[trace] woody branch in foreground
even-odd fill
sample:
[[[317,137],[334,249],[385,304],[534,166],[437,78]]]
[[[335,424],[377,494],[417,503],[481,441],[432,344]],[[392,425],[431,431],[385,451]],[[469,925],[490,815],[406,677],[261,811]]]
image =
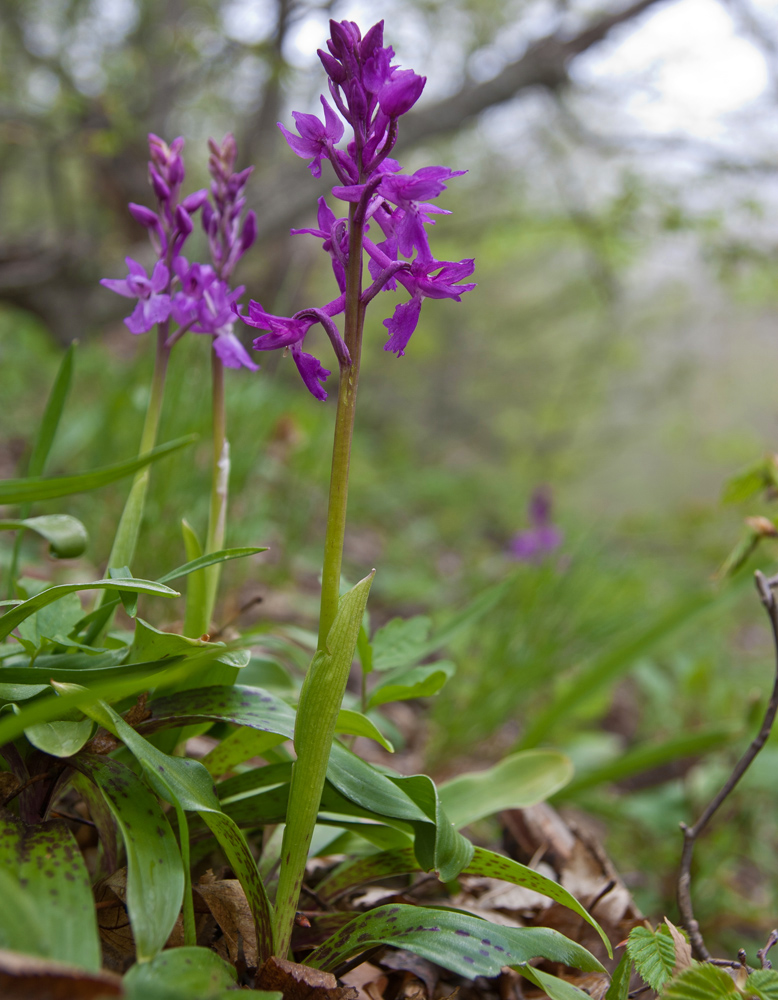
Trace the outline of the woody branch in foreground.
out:
[[[703,961],[711,961],[711,956],[705,944],[697,921],[694,916],[691,899],[691,866],[694,847],[696,841],[713,816],[738,783],[765,744],[771,732],[778,709],[778,606],[774,592],[778,585],[778,576],[767,578],[758,570],[755,575],[757,589],[762,603],[769,617],[776,653],[776,673],[772,693],[761,727],[746,751],[737,763],[725,784],[711,801],[693,826],[689,827],[684,823],[680,823],[684,839],[678,883],[677,896],[683,926],[687,930],[695,957]]]

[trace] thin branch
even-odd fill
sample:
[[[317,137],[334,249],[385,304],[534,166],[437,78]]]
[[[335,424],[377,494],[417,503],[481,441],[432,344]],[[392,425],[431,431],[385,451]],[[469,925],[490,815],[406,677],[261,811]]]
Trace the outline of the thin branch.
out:
[[[700,960],[709,961],[711,957],[702,937],[698,923],[694,916],[691,900],[691,864],[695,842],[720,806],[733,790],[768,739],[778,710],[778,608],[773,590],[778,586],[778,577],[767,578],[758,570],[755,575],[757,589],[770,621],[776,656],[776,672],[772,694],[760,729],[746,751],[737,763],[728,779],[691,828],[681,822],[684,841],[677,890],[678,903],[683,925],[688,932],[694,955]]]

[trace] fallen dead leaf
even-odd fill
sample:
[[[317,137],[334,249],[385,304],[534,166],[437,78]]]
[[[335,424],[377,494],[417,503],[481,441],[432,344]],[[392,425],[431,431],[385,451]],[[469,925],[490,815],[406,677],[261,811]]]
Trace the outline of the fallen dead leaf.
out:
[[[237,961],[241,940],[246,964],[250,968],[256,968],[258,963],[256,934],[253,917],[243,889],[238,879],[227,879],[216,881],[210,879],[193,886],[194,892],[202,897],[216,922],[221,929],[230,959],[233,963]]]
[[[358,1000],[358,991],[352,986],[339,986],[334,975],[276,957],[272,957],[267,960],[259,971],[256,978],[256,988],[262,990],[277,990],[283,993],[284,1000]]]
[[[340,980],[344,985],[355,988],[358,993],[359,1000],[382,1000],[389,979],[382,970],[369,962],[364,962],[344,975]]]
[[[676,959],[672,975],[676,976],[693,965],[691,945],[677,927],[665,917],[665,922],[673,939],[675,947]]]

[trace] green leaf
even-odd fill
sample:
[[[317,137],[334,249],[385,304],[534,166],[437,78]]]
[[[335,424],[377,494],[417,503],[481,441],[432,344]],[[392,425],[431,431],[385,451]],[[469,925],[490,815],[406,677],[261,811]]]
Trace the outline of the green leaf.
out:
[[[0,897],[3,903],[0,913],[0,948],[15,952],[45,956],[50,953],[51,946],[48,934],[39,921],[36,902],[32,894],[21,887],[16,872],[10,873],[3,865],[0,857]]]
[[[74,558],[80,556],[85,550],[88,543],[88,534],[84,525],[77,519],[68,515],[59,514],[19,519],[0,519],[0,530],[31,530],[48,541],[50,554],[58,558]]]
[[[394,747],[381,733],[372,721],[362,713],[345,709],[340,709],[335,728],[336,733],[366,737],[377,742],[390,753],[394,753]]]
[[[769,455],[731,477],[726,481],[722,496],[722,502],[729,504],[741,502],[750,498],[771,486],[778,485],[778,472],[775,455]]]
[[[260,960],[263,961],[273,953],[272,910],[252,854],[236,823],[222,812],[210,775],[205,767],[196,760],[166,755],[142,737],[104,702],[84,709],[88,714],[123,742],[142,766],[148,781],[161,798],[188,811],[196,811],[213,832],[244,889],[255,922]]]
[[[471,861],[474,851],[473,845],[457,831],[445,811],[433,780],[424,775],[407,777],[396,777],[392,780],[425,812],[428,823],[414,823],[415,837],[414,848],[417,859],[424,871],[435,871],[442,882],[447,882],[455,879]]]
[[[626,949],[620,960],[618,965],[612,974],[610,984],[603,1000],[628,1000],[632,970],[632,961]]]
[[[662,994],[663,1000],[714,1000],[719,997],[742,997],[733,980],[725,971],[709,964],[701,964],[687,970],[667,984]]]
[[[0,481],[0,504],[17,504],[58,498],[96,489],[130,475],[152,463],[194,443],[197,439],[196,435],[189,435],[157,447],[137,458],[73,476],[44,478],[45,477],[33,477]]]
[[[676,958],[674,942],[665,927],[655,932],[643,926],[638,926],[630,932],[627,943],[627,951],[635,965],[640,976],[655,990],[659,991],[672,976]]]
[[[243,727],[232,732],[209,751],[201,762],[214,778],[231,770],[237,765],[256,756],[262,756],[265,751],[272,748],[285,741],[287,737]]]
[[[562,904],[577,913],[597,930],[606,946],[610,948],[607,937],[597,923],[571,894],[559,884],[535,871],[507,858],[476,846],[471,862],[463,870],[463,874],[480,875],[499,879],[534,890]],[[419,870],[420,866],[412,848],[404,848],[386,851],[346,863],[328,876],[317,886],[317,895],[324,901],[330,903],[351,889],[366,882]]]
[[[456,911],[400,905],[385,905],[357,917],[308,956],[307,965],[332,972],[354,956],[380,944],[388,944],[417,954],[471,980],[480,975],[491,977],[497,976],[503,966],[519,966],[538,956],[586,971],[602,971],[602,966],[587,950],[555,931],[544,928],[508,928]]]
[[[428,814],[398,782],[406,780],[398,777],[394,780],[390,776],[379,771],[336,741],[332,745],[327,777],[336,790],[347,799],[376,815],[425,824],[432,822]],[[428,795],[424,805],[435,810],[430,804]],[[411,786],[411,791],[417,791]]]
[[[7,811],[0,814],[0,870],[16,881],[35,912],[35,933],[20,949],[71,963],[93,971],[101,969],[101,951],[90,879],[82,856],[74,837],[63,823],[53,821],[28,826]],[[16,937],[12,925],[17,919],[16,909],[9,906],[10,901],[4,897],[4,904],[0,909],[0,936],[10,939]],[[26,903],[19,916],[23,922],[28,913]]]
[[[231,686],[213,686],[187,690],[153,700],[148,707],[152,715],[137,728],[141,732],[152,732],[171,725],[187,725],[205,720],[222,721],[284,736],[289,739],[294,737],[295,711],[278,698],[259,688],[235,685]]]
[[[79,751],[91,737],[93,726],[92,720],[87,718],[80,721],[61,720],[48,722],[26,728],[24,732],[31,744],[41,751],[56,757],[70,757]]]
[[[73,360],[76,342],[72,342],[66,349],[49,395],[44,413],[28,466],[28,475],[32,477],[41,476],[51,449],[72,382]]]
[[[185,614],[183,633],[188,636],[197,637],[203,633],[203,629],[208,627],[204,624],[206,603],[206,578],[204,572],[196,572],[188,577],[187,584]],[[185,552],[188,561],[186,565],[197,562],[203,555],[201,542],[195,530],[186,520],[182,519],[181,523]]]
[[[173,1000],[220,1000],[226,990],[233,988],[238,977],[235,968],[226,962],[209,948],[191,946],[174,948],[163,951],[150,962],[135,965],[128,971],[123,980],[127,1000],[155,1000],[158,996]],[[265,994],[266,997],[280,997],[280,994]]]
[[[424,616],[417,616],[406,620],[395,618],[376,631],[372,641],[372,665],[374,670],[381,671],[410,666],[415,663],[424,655],[431,626],[431,620]]]
[[[174,834],[154,795],[130,768],[111,758],[80,755],[73,760],[73,765],[99,788],[115,819],[123,839],[127,858],[127,889],[126,904],[135,942],[138,962],[148,961],[164,947],[181,908],[184,889],[184,876],[181,858]]]
[[[754,994],[761,1000],[778,1000],[778,971],[771,969],[761,969],[749,975],[746,981],[745,988],[746,992]]]
[[[46,641],[69,644],[68,637],[83,615],[83,610],[78,596],[74,593],[69,593],[31,615],[19,624],[18,629],[21,638],[32,645],[35,649],[39,649]]]
[[[213,650],[216,654],[211,662],[223,664],[232,667],[241,667],[247,665],[251,654],[246,650],[231,650],[222,642],[213,643],[159,630],[138,617],[136,621],[135,634],[128,658],[128,664],[179,656],[186,657],[201,651]]]
[[[138,594],[130,591],[120,590],[119,596],[125,612],[131,619],[137,617],[138,599]],[[120,567],[108,567],[108,575],[111,580],[121,580],[132,579],[133,575],[128,565]]]
[[[590,997],[590,994],[559,978],[543,971],[525,964],[519,967],[520,974],[528,979],[543,990],[550,1000],[580,1000]]]
[[[574,772],[570,759],[556,750],[528,750],[510,755],[488,770],[466,774],[455,778],[441,785],[440,794],[443,805],[456,827],[460,828],[479,819],[509,808],[525,808],[545,800],[567,784]]]
[[[267,546],[259,547],[243,547],[224,549],[193,558],[188,562],[159,578],[157,582],[167,583],[213,565],[239,558],[250,556],[267,550]],[[189,531],[193,533],[191,528],[183,520],[182,524],[186,525]],[[188,556],[190,549],[188,545],[186,549]]]
[[[368,700],[368,709],[393,701],[399,701],[432,696],[440,691],[446,682],[456,671],[455,665],[447,661],[439,661],[434,664],[414,667],[394,673],[383,682],[372,690]]]
[[[125,590],[157,596],[176,597],[181,594],[159,583],[136,579],[120,581],[102,580],[85,583],[59,585],[45,590],[10,610],[0,620],[0,639],[4,639],[27,617],[68,594],[73,594],[83,590]]]

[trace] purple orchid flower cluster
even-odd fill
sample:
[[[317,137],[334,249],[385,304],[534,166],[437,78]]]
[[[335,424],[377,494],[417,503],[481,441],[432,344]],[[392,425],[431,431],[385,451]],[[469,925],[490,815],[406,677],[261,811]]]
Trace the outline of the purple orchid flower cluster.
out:
[[[552,496],[550,488],[540,485],[533,492],[528,505],[528,511],[531,528],[516,534],[511,541],[508,548],[510,556],[519,561],[540,564],[561,545],[563,540],[563,532],[552,522]]]
[[[292,234],[309,234],[321,239],[324,251],[329,254],[339,295],[321,308],[302,310],[291,317],[272,316],[257,301],[251,301],[243,322],[266,333],[254,340],[255,350],[289,349],[306,386],[317,399],[326,399],[323,383],[330,373],[314,356],[303,351],[305,337],[312,324],[321,323],[330,339],[340,363],[349,363],[349,351],[331,318],[346,310],[350,248],[357,246],[367,252],[372,285],[359,293],[361,310],[380,290],[395,291],[399,283],[409,295],[384,322],[390,335],[384,349],[402,356],[418,323],[422,301],[426,298],[449,298],[457,300],[476,285],[462,282],[474,272],[474,260],[439,261],[431,253],[425,226],[434,224],[433,214],[451,214],[427,202],[447,189],[444,181],[464,173],[439,166],[425,167],[410,175],[402,174],[399,163],[389,156],[397,140],[398,119],[412,108],[422,93],[426,78],[393,65],[394,50],[383,44],[383,20],[372,27],[363,38],[356,23],[331,21],[327,52],[317,52],[329,78],[329,91],[334,107],[321,95],[324,121],[312,114],[293,112],[298,135],[278,123],[293,152],[308,160],[312,176],[321,177],[323,159],[329,162],[339,183],[331,190],[335,198],[352,206],[348,217],[340,217],[320,197],[317,228],[292,230]],[[344,135],[344,120],[354,133],[344,148],[337,148]],[[352,227],[360,227],[361,241],[352,241]],[[379,238],[367,237],[373,223]]]
[[[149,137],[149,177],[157,202],[157,211],[131,202],[129,210],[134,219],[147,229],[158,259],[150,276],[142,265],[130,257],[126,258],[129,275],[124,279],[102,279],[101,284],[122,296],[138,301],[125,323],[133,334],[141,334],[162,323],[168,349],[188,331],[212,336],[214,352],[226,367],[258,369],[234,332],[236,302],[244,290],[243,285],[231,290],[229,280],[235,265],[256,239],[256,217],[251,210],[243,217],[245,204],[244,189],[252,168],[234,172],[237,149],[233,135],[227,135],[221,145],[209,139],[211,185],[182,198],[180,194],[185,172],[182,154],[185,139],[178,137],[170,145],[151,133]],[[194,228],[192,215],[199,210],[208,241],[213,264],[190,263],[182,254],[183,247]],[[176,329],[170,330],[170,320],[175,321]]]

